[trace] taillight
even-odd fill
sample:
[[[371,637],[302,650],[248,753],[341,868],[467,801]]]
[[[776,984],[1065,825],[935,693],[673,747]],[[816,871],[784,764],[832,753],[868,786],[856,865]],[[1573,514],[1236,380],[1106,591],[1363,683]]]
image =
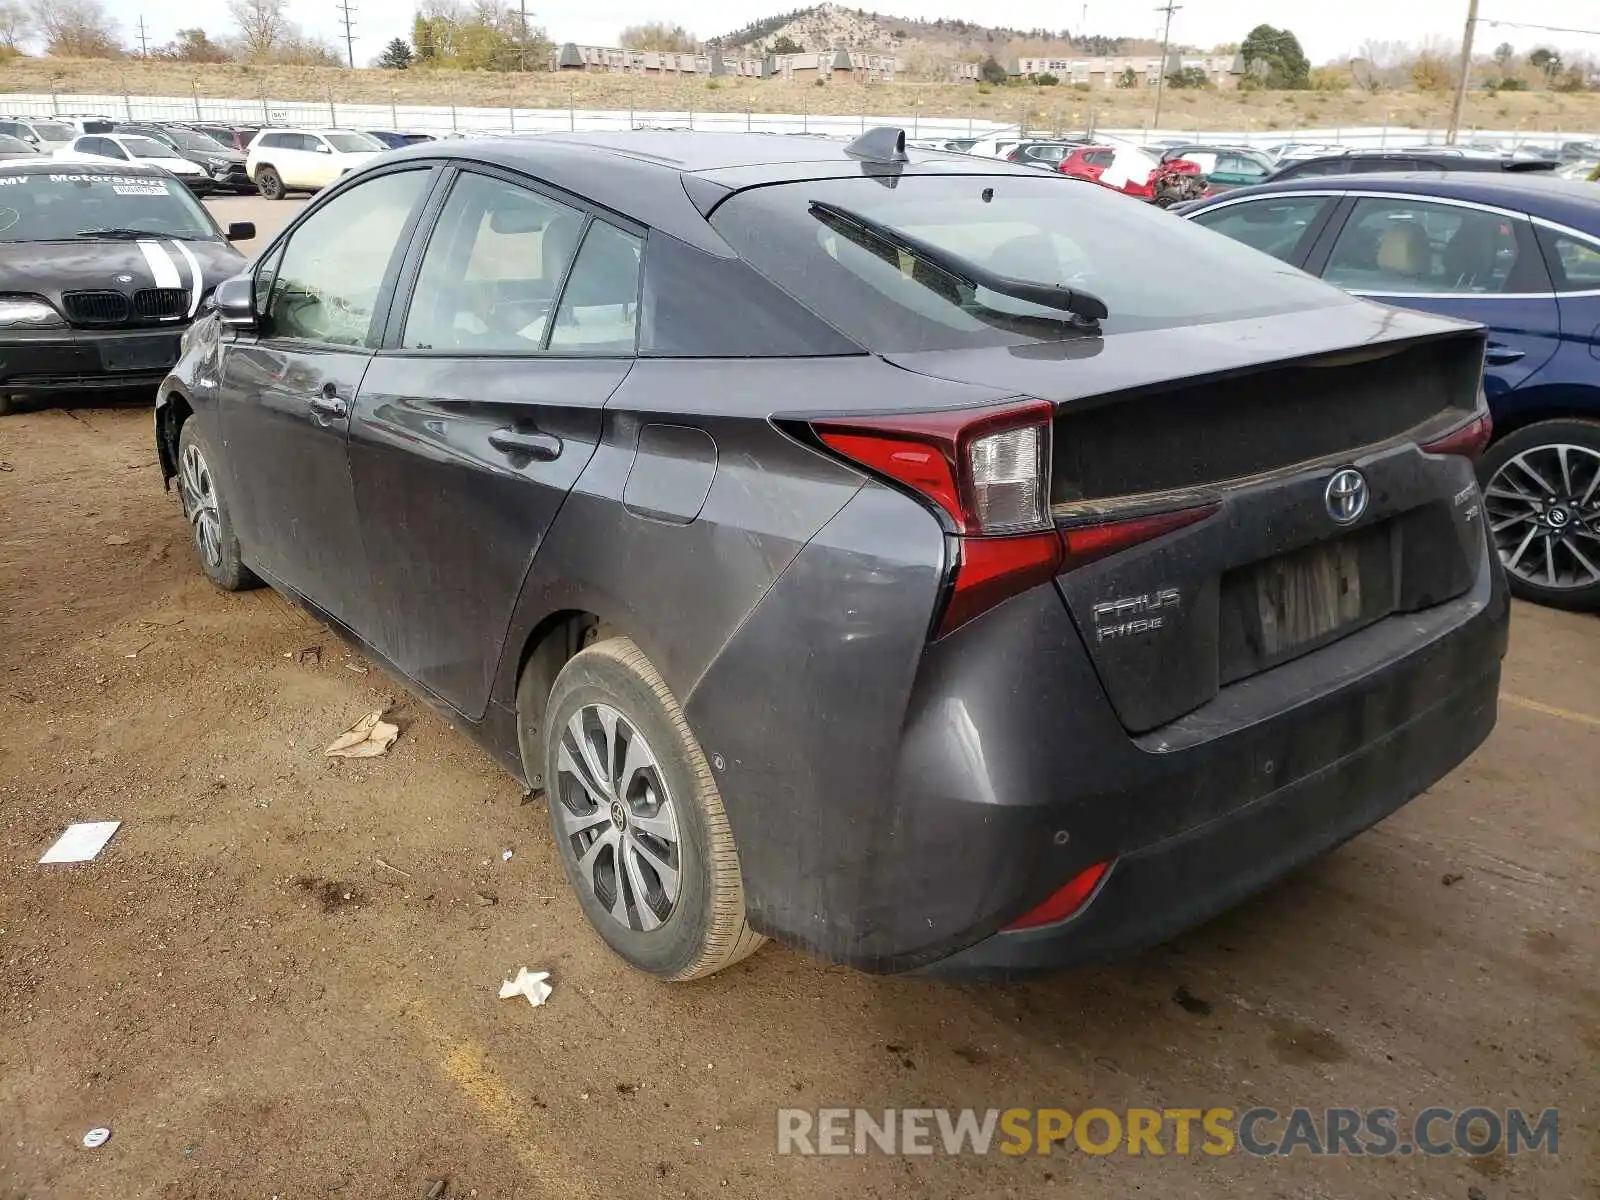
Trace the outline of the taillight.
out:
[[[1482,456],[1492,438],[1492,421],[1488,412],[1483,412],[1468,422],[1421,446],[1425,453],[1444,455],[1461,455],[1475,462]]]
[[[1063,920],[1080,910],[1090,898],[1111,864],[1107,861],[1092,865],[1075,876],[1038,906],[1003,928],[1007,931],[1018,931],[1053,924]]]
[[[1050,473],[1053,406],[1042,400],[999,408],[813,421],[813,430],[826,446],[855,464],[911,490],[938,511],[955,537],[954,581],[935,627],[940,638],[1001,602],[1072,568],[1199,520],[1217,510],[1217,504],[1093,525],[1056,529],[1050,513]]]
[[[1050,529],[1049,498],[1050,427],[1054,409],[1047,401],[1032,401],[999,409],[967,410],[819,421],[812,426],[823,442],[839,453],[909,487],[935,503],[950,520],[956,533],[970,536]]]

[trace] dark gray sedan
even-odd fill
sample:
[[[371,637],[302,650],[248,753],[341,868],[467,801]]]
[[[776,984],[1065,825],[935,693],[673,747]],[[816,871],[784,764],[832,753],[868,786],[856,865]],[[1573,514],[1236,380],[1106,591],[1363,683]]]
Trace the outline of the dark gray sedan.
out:
[[[850,144],[775,136],[638,133],[435,143],[388,155],[327,189],[239,278],[225,282],[160,392],[156,434],[164,476],[176,480],[205,572],[224,589],[269,582],[341,629],[544,796],[565,872],[595,930],[631,964],[671,980],[702,976],[740,959],[770,935],[872,971],[1000,972],[1058,966],[1149,945],[1205,918],[1383,818],[1453,767],[1492,729],[1508,607],[1472,470],[1486,435],[1479,327],[1357,300],[1235,243],[1104,190],[1009,164],[904,149],[903,132],[877,129]]]

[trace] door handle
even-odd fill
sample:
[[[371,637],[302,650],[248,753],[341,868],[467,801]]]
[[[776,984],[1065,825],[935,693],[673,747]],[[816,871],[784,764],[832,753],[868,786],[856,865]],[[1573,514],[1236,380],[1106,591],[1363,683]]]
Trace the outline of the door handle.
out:
[[[559,457],[563,447],[561,439],[553,435],[537,431],[524,431],[512,426],[490,432],[487,440],[492,447],[506,454],[525,455],[534,461],[549,462]]]
[[[1503,344],[1490,343],[1486,349],[1485,362],[1490,365],[1506,365],[1517,361],[1525,357],[1526,351],[1507,346]]]
[[[348,401],[337,395],[334,383],[327,383],[319,392],[312,395],[309,402],[311,409],[322,416],[335,419],[343,419],[349,415]]]

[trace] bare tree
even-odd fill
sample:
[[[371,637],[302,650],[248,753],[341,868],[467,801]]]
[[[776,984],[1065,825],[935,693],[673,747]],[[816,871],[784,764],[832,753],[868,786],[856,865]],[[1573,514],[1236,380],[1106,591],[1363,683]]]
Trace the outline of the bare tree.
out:
[[[53,57],[108,58],[122,56],[118,28],[100,0],[34,0],[32,14],[34,27],[44,37],[46,52]]]
[[[32,21],[31,16],[20,0],[0,0],[0,46],[17,49],[19,45],[32,31]]]
[[[625,28],[619,33],[619,44],[630,49],[695,53],[700,48],[697,39],[681,25],[664,21],[652,21]]]
[[[257,59],[269,57],[286,35],[289,26],[285,0],[228,0],[228,11],[238,29],[238,42],[244,56]]]

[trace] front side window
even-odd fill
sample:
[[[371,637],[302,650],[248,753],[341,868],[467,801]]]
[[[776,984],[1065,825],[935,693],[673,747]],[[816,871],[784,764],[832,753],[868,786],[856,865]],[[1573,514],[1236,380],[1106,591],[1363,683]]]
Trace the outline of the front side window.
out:
[[[96,156],[121,160],[126,160],[128,155],[118,144],[110,139],[101,137],[86,137],[79,140],[75,145],[80,152]]]
[[[1305,248],[1304,241],[1323,213],[1335,201],[1330,197],[1308,196],[1280,196],[1224,206],[1196,213],[1191,219],[1196,223],[1286,262],[1298,262]]]
[[[1326,281],[1349,290],[1379,293],[1492,294],[1504,292],[1518,264],[1520,249],[1513,219],[1493,212],[1416,200],[1364,198],[1358,200],[1335,244],[1323,274]]]
[[[75,131],[69,126],[58,122],[46,121],[32,122],[33,131],[42,139],[55,142],[66,142],[71,140]]]
[[[527,188],[474,173],[459,176],[441,212],[423,259],[402,341],[406,348],[477,353],[525,353],[543,349],[548,331],[548,319],[583,230],[583,213]]]
[[[369,345],[376,305],[391,258],[398,253],[407,221],[426,191],[432,172],[417,170],[382,176],[346,190],[312,213],[290,236],[273,280],[266,308],[270,336],[338,345]]]
[[[1600,242],[1583,239],[1542,227],[1539,232],[1545,245],[1547,260],[1550,264],[1558,292],[1567,293],[1600,291]]]

